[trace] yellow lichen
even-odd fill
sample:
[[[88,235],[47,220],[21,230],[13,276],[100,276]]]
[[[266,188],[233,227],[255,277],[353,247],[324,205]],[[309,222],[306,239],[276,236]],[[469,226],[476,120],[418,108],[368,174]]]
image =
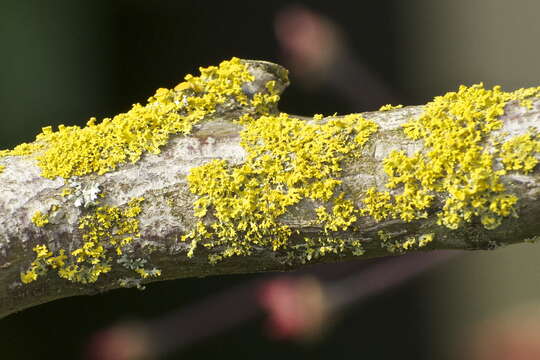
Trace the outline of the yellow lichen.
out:
[[[36,254],[35,260],[31,264],[29,269],[25,272],[21,274],[21,281],[24,283],[29,283],[35,280],[40,276],[45,274],[48,270],[49,266],[54,269],[61,268],[65,265],[65,261],[67,258],[63,249],[59,251],[59,255],[52,257],[53,253],[48,249],[46,245],[36,245],[33,249]]]
[[[381,243],[381,247],[385,248],[388,252],[393,253],[403,253],[409,250],[414,249],[418,249],[422,248],[426,246],[434,240],[435,234],[431,233],[422,235],[417,238],[413,236],[410,236],[405,239],[405,241],[400,242],[398,241],[390,242],[391,236],[383,231],[379,231],[378,233]]]
[[[188,134],[193,126],[214,113],[217,107],[227,104],[231,107],[245,106],[255,112],[266,112],[278,99],[275,90],[275,82],[267,82],[268,93],[258,93],[250,100],[242,89],[241,85],[254,79],[248,71],[246,64],[239,59],[235,58],[215,66],[200,69],[201,74],[198,78],[187,74],[184,82],[171,89],[158,89],[145,106],[135,103],[130,111],[111,118],[106,118],[97,124],[95,117],[89,120],[86,127],[60,125],[57,131],[53,131],[52,126],[44,127],[34,143],[20,145],[13,149],[0,152],[0,156],[31,155],[36,158],[44,177],[53,178],[57,176],[66,178],[88,174],[94,172],[101,174],[114,170],[121,163],[138,161],[144,152],[159,153],[160,147],[167,143],[171,134]]]
[[[134,270],[142,277],[140,278],[146,279],[150,277],[158,277],[161,275],[161,271],[157,269],[148,270],[143,268],[138,268]]]
[[[53,252],[49,251],[46,245],[37,245],[34,249],[36,256],[29,269],[21,275],[21,280],[26,283],[36,280],[41,275],[45,274],[50,268],[55,269],[60,277],[76,282],[85,283],[91,283],[96,281],[100,275],[111,271],[114,257],[122,255],[126,248],[139,235],[139,222],[137,218],[142,210],[140,205],[144,198],[134,198],[128,202],[127,207],[101,206],[94,209],[88,214],[81,217],[79,221],[79,228],[82,233],[82,246],[66,254],[65,249],[60,249],[57,256],[53,256]],[[140,266],[131,266],[130,269],[138,273],[141,277],[146,278],[150,276],[159,276],[159,270],[147,270]]]
[[[33,143],[24,143],[17,145],[14,149],[10,150],[0,150],[0,157],[9,156],[25,156],[30,155],[35,152],[40,150],[43,149],[43,144],[42,144],[35,142]]]
[[[295,251],[287,251],[284,262],[292,264],[300,260],[301,264],[330,254],[339,256],[343,254],[347,251],[356,256],[360,256],[364,255],[365,251],[361,240],[351,238],[315,237],[317,238],[304,237],[303,243],[294,244],[288,248]]]
[[[137,161],[144,152],[158,153],[172,134],[188,134],[194,126],[224,107],[239,111],[238,124],[242,125],[241,143],[247,154],[244,164],[234,165],[224,160],[215,160],[193,169],[187,178],[190,190],[195,194],[194,213],[199,220],[191,231],[181,238],[189,244],[188,256],[192,257],[198,246],[220,249],[208,256],[212,263],[231,256],[249,254],[257,247],[303,252],[306,260],[327,254],[340,254],[346,250],[358,255],[364,252],[359,239],[340,239],[338,233],[350,229],[360,216],[368,215],[379,221],[389,217],[409,221],[425,217],[436,196],[444,200],[438,223],[454,229],[476,217],[489,229],[499,226],[502,218],[514,214],[517,197],[507,193],[500,177],[509,171],[530,172],[538,164],[539,136],[534,132],[497,144],[491,134],[503,126],[498,117],[503,114],[505,104],[514,99],[527,108],[533,107],[530,97],[540,95],[540,88],[523,89],[510,93],[502,92],[498,86],[488,91],[477,85],[438,97],[425,106],[424,114],[404,125],[404,132],[410,139],[423,140],[425,149],[411,155],[395,150],[384,161],[384,170],[388,177],[385,191],[369,188],[362,196],[363,207],[359,209],[341,188],[342,161],[360,156],[362,148],[378,126],[355,113],[341,118],[325,118],[318,113],[311,122],[272,112],[279,98],[275,81],[266,82],[266,91],[247,96],[242,85],[254,79],[244,62],[234,58],[217,66],[201,69],[201,77],[188,76],[172,90],[158,89],[145,106],[136,103],[129,112],[98,122],[92,117],[85,128],[60,126],[57,132],[46,126],[34,143],[21,145],[12,150],[0,152],[0,156],[34,156],[46,177],[68,177],[96,172],[100,174],[113,170],[122,163]],[[160,275],[160,270],[144,268],[145,259],[126,257],[129,246],[139,234],[140,199],[133,199],[125,208],[98,206],[79,220],[83,242],[81,247],[68,253],[61,249],[56,256],[43,245],[35,246],[36,257],[27,272],[20,275],[23,282],[33,281],[52,267],[61,277],[82,283],[95,282],[100,275],[111,271],[114,259],[143,278]],[[313,203],[313,225],[322,227],[328,237],[314,239],[305,237],[304,243],[291,243],[292,229],[281,221],[284,215],[302,201]],[[433,233],[392,243],[381,234],[381,243],[390,251],[404,251],[425,246],[433,240]],[[35,213],[33,219],[37,226],[45,225],[46,215]],[[386,105],[379,110],[384,111],[403,107]],[[495,166],[498,159],[503,163],[502,169]],[[64,189],[62,195],[67,197],[69,189]]]
[[[63,189],[62,190],[60,194],[62,197],[66,197],[72,194],[73,193],[73,189],[68,187],[67,187]]]
[[[358,211],[351,200],[344,199],[344,193],[340,193],[333,202],[332,211],[330,214],[323,205],[315,210],[320,223],[324,224],[324,232],[332,231],[333,232],[346,229],[357,220],[356,215]]]
[[[502,121],[498,119],[504,112],[505,105],[512,100],[522,101],[540,94],[540,88],[521,89],[511,93],[503,92],[499,86],[487,91],[481,84],[470,87],[463,86],[456,92],[437,97],[424,107],[424,113],[418,118],[410,121],[404,125],[405,135],[412,139],[423,139],[425,150],[408,155],[401,151],[393,151],[384,161],[384,169],[388,177],[386,188],[399,192],[392,197],[388,191],[380,192],[372,188],[366,192],[362,214],[372,216],[378,220],[390,217],[410,221],[428,216],[426,210],[430,207],[436,194],[444,195],[443,210],[438,214],[438,223],[454,229],[478,216],[485,228],[492,229],[499,225],[503,217],[514,214],[517,198],[507,192],[500,178],[508,170],[530,171],[537,163],[535,156],[538,151],[538,141],[530,135],[523,135],[493,148],[486,145],[493,131],[502,128]],[[500,151],[506,170],[496,170],[495,164]]]
[[[507,171],[521,171],[524,173],[528,173],[534,169],[538,163],[538,158],[534,155],[540,153],[540,135],[535,132],[529,132],[529,133],[517,136],[502,144],[501,153],[502,162]]]
[[[42,213],[41,211],[36,211],[33,215],[31,220],[35,225],[39,227],[43,227],[50,222],[47,215]]]
[[[199,197],[194,204],[195,215],[201,219],[209,215],[216,220],[207,225],[201,220],[192,231],[183,237],[183,241],[191,241],[189,256],[199,244],[210,249],[221,245],[225,249],[217,256],[212,257],[212,263],[224,257],[249,254],[256,246],[267,246],[275,250],[288,248],[291,229],[277,220],[291,207],[306,199],[325,204],[316,211],[316,215],[327,231],[346,230],[356,219],[356,209],[343,193],[337,190],[341,182],[338,178],[341,172],[341,163],[347,155],[354,157],[359,156],[361,148],[378,126],[373,122],[365,120],[359,115],[353,114],[340,119],[330,119],[323,123],[309,123],[282,113],[276,116],[265,115],[255,118],[246,115],[237,121],[245,127],[241,134],[241,144],[247,151],[247,159],[242,165],[233,166],[224,160],[215,160],[191,170],[188,179],[190,190]],[[319,246],[319,253],[325,249],[341,249],[331,244],[334,239],[329,238]],[[332,212],[326,212],[327,206]]]
[[[403,108],[403,105],[395,105],[387,104],[380,107],[379,111],[387,111],[397,109]]]
[[[49,207],[45,213],[43,213],[40,211],[36,211],[32,216],[31,220],[35,225],[39,227],[43,227],[48,224],[50,223],[50,216],[52,215],[59,210],[59,206],[56,204],[54,204],[50,206]]]

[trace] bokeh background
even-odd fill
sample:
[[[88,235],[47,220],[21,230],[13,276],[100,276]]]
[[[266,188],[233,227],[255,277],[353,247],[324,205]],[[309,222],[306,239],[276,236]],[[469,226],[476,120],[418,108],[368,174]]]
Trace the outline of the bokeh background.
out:
[[[196,74],[199,66],[214,65],[233,56],[277,62],[297,68],[291,74],[292,84],[281,100],[281,110],[299,115],[328,114],[375,110],[382,104],[365,100],[376,92],[405,104],[418,104],[459,86],[483,81],[489,87],[500,83],[506,90],[540,84],[539,2],[534,0],[374,1],[307,1],[296,4],[335,31],[329,40],[338,42],[345,62],[306,74],[305,64],[292,57],[286,41],[306,20],[286,18],[288,26],[279,28],[279,16],[295,14],[289,1],[236,1],[230,2],[112,0],[76,1],[0,0],[0,149],[33,139],[43,126],[53,124],[82,125],[92,116],[101,118],[129,110],[132,103],[143,102],[159,87],[172,87],[188,73]],[[159,359],[204,359],[228,357],[238,359],[356,358],[379,359],[512,359],[521,350],[525,359],[539,358],[540,336],[540,247],[533,245],[520,245],[494,251],[463,255],[380,294],[358,299],[357,304],[341,311],[319,340],[307,342],[273,339],[265,328],[265,314],[215,336],[210,336],[160,355]],[[85,359],[94,334],[122,321],[149,321],[256,278],[260,275],[245,275],[181,280],[151,284],[144,292],[128,288],[96,296],[64,299],[27,310],[0,321],[0,359]],[[324,55],[336,50],[322,39]],[[345,69],[352,72],[351,84],[342,79]],[[370,263],[352,269],[350,274],[370,268]],[[504,348],[491,355],[484,348],[497,349]]]

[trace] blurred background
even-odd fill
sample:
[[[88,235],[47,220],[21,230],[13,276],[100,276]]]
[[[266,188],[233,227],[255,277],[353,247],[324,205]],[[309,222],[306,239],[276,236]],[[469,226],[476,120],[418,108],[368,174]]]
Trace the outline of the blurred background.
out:
[[[377,1],[233,2],[112,0],[76,1],[0,0],[0,148],[9,148],[21,142],[32,141],[42,127],[50,124],[83,125],[92,116],[101,118],[129,110],[132,103],[143,102],[159,87],[172,87],[188,73],[197,74],[199,66],[215,65],[233,56],[277,62],[290,68],[292,84],[280,101],[282,111],[300,115],[344,113],[375,110],[385,103],[422,104],[441,93],[482,81],[489,87],[498,84],[507,89],[540,85],[539,22],[540,2],[532,0]],[[187,279],[151,284],[142,292],[131,288],[91,297],[68,298],[29,309],[0,321],[1,359],[134,359],[136,354],[148,359],[209,359],[219,356],[240,359],[355,358],[388,359],[540,359],[540,247],[535,245],[518,245],[491,252],[470,253],[429,268],[419,276],[411,264],[395,259],[353,263],[278,277],[255,275]],[[325,301],[352,283],[356,289],[371,282],[388,285],[350,294],[347,306],[325,306]],[[409,280],[396,285],[387,279],[400,271],[410,274]],[[229,315],[228,319],[209,316],[214,308]]]

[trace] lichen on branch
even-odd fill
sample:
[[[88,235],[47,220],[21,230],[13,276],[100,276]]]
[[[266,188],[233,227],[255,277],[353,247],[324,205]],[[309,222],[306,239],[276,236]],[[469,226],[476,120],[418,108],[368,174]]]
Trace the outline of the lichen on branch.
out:
[[[204,120],[208,120],[221,107],[230,111],[239,109],[246,112],[266,111],[279,100],[273,93],[273,83],[268,83],[269,93],[257,93],[251,100],[242,89],[243,85],[254,80],[254,76],[248,72],[246,64],[237,58],[222,62],[218,67],[200,68],[201,75],[197,77],[190,75],[185,76],[185,81],[179,84],[173,89],[159,88],[146,105],[136,104],[127,112],[97,122],[96,118],[91,118],[85,127],[60,125],[57,131],[53,131],[51,126],[44,127],[41,133],[37,135],[35,142],[22,144],[13,149],[0,152],[0,156],[29,155],[36,158],[44,176],[48,178],[80,176],[92,173],[103,174],[114,170],[120,165],[127,162],[133,163],[139,160],[144,152],[159,153],[161,147],[167,143],[173,134],[189,134],[194,126]]]
[[[24,156],[36,159],[44,177],[72,179],[93,173],[100,175],[113,171],[126,162],[136,163],[145,152],[158,154],[161,147],[167,143],[172,135],[188,135],[194,126],[222,111],[237,111],[239,115],[270,113],[274,108],[279,98],[276,93],[275,80],[267,81],[264,92],[249,93],[249,83],[256,79],[249,71],[245,62],[236,57],[217,66],[200,69],[201,75],[197,77],[190,75],[173,89],[158,89],[145,106],[136,103],[130,111],[98,122],[92,117],[85,127],[60,125],[56,132],[51,126],[45,127],[33,143],[22,144],[13,149],[0,152],[0,157],[13,156]],[[55,269],[61,278],[82,283],[93,283],[103,274],[110,272],[115,261],[139,274],[142,279],[161,275],[158,269],[145,269],[141,264],[147,263],[146,259],[129,259],[123,252],[138,234],[139,223],[137,217],[141,211],[140,204],[143,198],[135,198],[130,201],[125,209],[115,206],[101,205],[102,199],[96,201],[76,200],[76,206],[83,203],[91,209],[80,216],[79,227],[82,234],[81,247],[73,249],[54,249],[50,251],[47,244],[36,245],[33,249],[36,255],[29,268],[21,273],[22,283],[28,283],[34,281],[50,269]],[[58,210],[56,205],[43,214],[39,209],[32,216],[33,225],[43,228],[49,223],[49,216]],[[62,190],[61,196],[69,196],[73,189],[68,186]]]
[[[64,249],[59,249],[56,256],[45,244],[37,245],[33,249],[37,255],[26,272],[21,273],[21,280],[24,284],[37,280],[39,276],[46,274],[51,269],[56,270],[59,277],[72,281],[82,283],[93,283],[103,274],[110,272],[115,259],[122,265],[123,254],[127,251],[134,251],[129,246],[136,238],[140,237],[138,216],[141,211],[141,204],[145,199],[137,198],[131,200],[124,209],[113,206],[99,206],[80,218],[78,227],[81,231],[83,243],[81,247],[68,252]],[[152,274],[157,277],[160,271],[152,270],[147,270],[142,266],[129,268],[145,278]],[[33,220],[36,225],[42,227],[48,224],[48,219],[42,214],[38,212]]]
[[[516,233],[515,218],[524,214],[532,230],[523,228],[523,238],[537,236],[534,213],[538,178],[540,139],[537,122],[529,130],[522,126],[511,137],[503,120],[506,108],[519,109],[528,117],[539,107],[540,87],[508,92],[476,85],[440,96],[423,107],[384,106],[376,113],[303,117],[278,112],[279,95],[288,82],[285,70],[275,64],[235,59],[203,69],[200,76],[189,76],[173,89],[158,89],[146,105],[136,104],[126,113],[99,121],[91,118],[86,127],[69,126],[45,127],[34,142],[0,152],[0,182],[10,179],[0,193],[0,210],[9,209],[0,238],[0,268],[10,268],[9,294],[24,294],[23,287],[46,292],[36,285],[41,279],[76,282],[78,290],[94,287],[138,286],[153,279],[267,269],[284,269],[293,265],[331,257],[378,256],[434,248],[468,248]],[[15,183],[26,173],[37,186]],[[206,129],[226,129],[225,134],[202,133]],[[519,205],[526,200],[525,212]]]
[[[222,247],[223,251],[211,255],[211,262],[235,255],[250,255],[254,246],[265,246],[274,250],[290,250],[293,244],[289,241],[292,231],[288,225],[279,224],[279,217],[303,200],[310,200],[318,204],[312,224],[322,224],[326,232],[346,230],[355,221],[358,212],[353,203],[339,189],[342,163],[348,158],[360,157],[362,146],[377,129],[377,125],[356,113],[341,118],[329,119],[323,123],[309,123],[283,113],[274,116],[265,115],[255,118],[247,114],[237,121],[246,127],[240,133],[242,145],[249,155],[241,166],[233,166],[222,160],[216,160],[192,170],[188,178],[190,190],[200,197],[194,203],[195,215],[202,219],[210,217],[214,219],[208,227],[201,219],[193,230],[183,237],[182,241],[191,241],[190,257],[199,244],[208,248]],[[329,237],[327,242],[322,241],[319,246],[327,246],[335,241]]]
[[[409,156],[403,151],[393,151],[384,161],[384,170],[388,178],[385,191],[381,192],[370,189],[364,201],[366,213],[380,220],[387,218],[398,218],[405,221],[428,217],[427,210],[431,207],[437,194],[445,200],[442,210],[437,213],[438,223],[454,230],[478,217],[486,229],[495,229],[506,216],[517,216],[515,206],[519,198],[507,192],[507,188],[500,178],[510,172],[529,173],[538,163],[537,156],[540,152],[540,134],[531,128],[528,133],[504,141],[505,135],[499,131],[504,126],[500,119],[508,102],[517,101],[527,107],[532,106],[529,99],[540,96],[540,87],[524,89],[504,93],[498,85],[489,91],[480,84],[469,87],[461,86],[457,92],[450,92],[425,105],[423,114],[418,119],[412,119],[403,125],[403,131],[408,138],[423,141],[424,149]],[[393,189],[400,189],[399,193],[389,194]],[[502,166],[497,163],[502,159]]]

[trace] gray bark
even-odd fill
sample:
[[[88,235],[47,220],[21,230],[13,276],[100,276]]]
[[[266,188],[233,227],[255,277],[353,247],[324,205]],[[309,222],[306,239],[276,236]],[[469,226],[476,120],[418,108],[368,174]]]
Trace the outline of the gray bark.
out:
[[[192,258],[187,257],[187,244],[178,241],[181,235],[189,231],[198,219],[193,214],[193,202],[196,198],[188,189],[186,177],[190,169],[214,159],[224,159],[240,164],[247,155],[239,143],[240,126],[230,122],[237,114],[224,111],[210,121],[197,125],[191,136],[176,136],[164,147],[159,155],[147,154],[137,163],[124,165],[115,171],[100,175],[89,175],[76,179],[82,189],[99,189],[107,194],[102,203],[115,206],[125,205],[131,198],[144,196],[143,212],[139,215],[141,234],[134,245],[141,252],[150,247],[155,249],[148,257],[152,266],[161,269],[162,275],[142,282],[159,281],[189,277],[295,269],[303,265],[305,259],[291,257],[285,263],[279,253],[266,248],[257,248],[250,256],[232,257],[211,266],[208,262],[209,251],[198,249]],[[85,209],[72,197],[62,197],[57,194],[67,180],[59,178],[53,180],[42,177],[35,161],[25,157],[14,156],[0,159],[0,164],[6,167],[0,176],[0,317],[46,302],[65,297],[94,294],[120,287],[118,280],[127,276],[127,270],[115,265],[111,272],[101,276],[97,282],[89,284],[75,283],[59,278],[54,270],[31,283],[22,285],[20,277],[35,257],[34,246],[38,244],[48,244],[50,248],[76,249],[82,243],[77,221]],[[408,223],[398,220],[377,222],[369,217],[361,218],[353,229],[338,234],[349,241],[358,239],[362,240],[366,258],[393,255],[381,246],[377,233],[382,229],[396,241],[428,233],[435,234],[434,241],[423,250],[448,249],[488,249],[501,245],[522,242],[540,235],[540,170],[538,165],[529,175],[506,175],[504,180],[510,190],[519,197],[517,218],[509,217],[495,230],[487,230],[480,224],[474,222],[457,230],[452,230],[436,224],[437,207],[430,209],[430,217]],[[421,141],[413,141],[405,137],[400,129],[402,124],[423,111],[420,105],[390,111],[364,113],[365,118],[374,120],[380,127],[364,149],[362,160],[352,161],[343,171],[343,188],[357,194],[373,186],[382,188],[385,182],[381,162],[393,149],[401,149],[411,153],[423,147]],[[526,110],[514,103],[507,105],[503,130],[512,135],[524,133],[530,126],[540,130],[540,100],[536,99],[532,110]],[[299,231],[298,239],[325,236],[323,230],[304,217],[302,206],[283,217],[282,222]],[[44,227],[37,227],[30,219],[37,210],[45,210],[53,204],[59,204],[62,210]],[[351,254],[329,254],[306,263],[346,261],[355,257]],[[257,76],[265,79],[276,78],[277,66],[265,64],[266,70],[257,72]]]

